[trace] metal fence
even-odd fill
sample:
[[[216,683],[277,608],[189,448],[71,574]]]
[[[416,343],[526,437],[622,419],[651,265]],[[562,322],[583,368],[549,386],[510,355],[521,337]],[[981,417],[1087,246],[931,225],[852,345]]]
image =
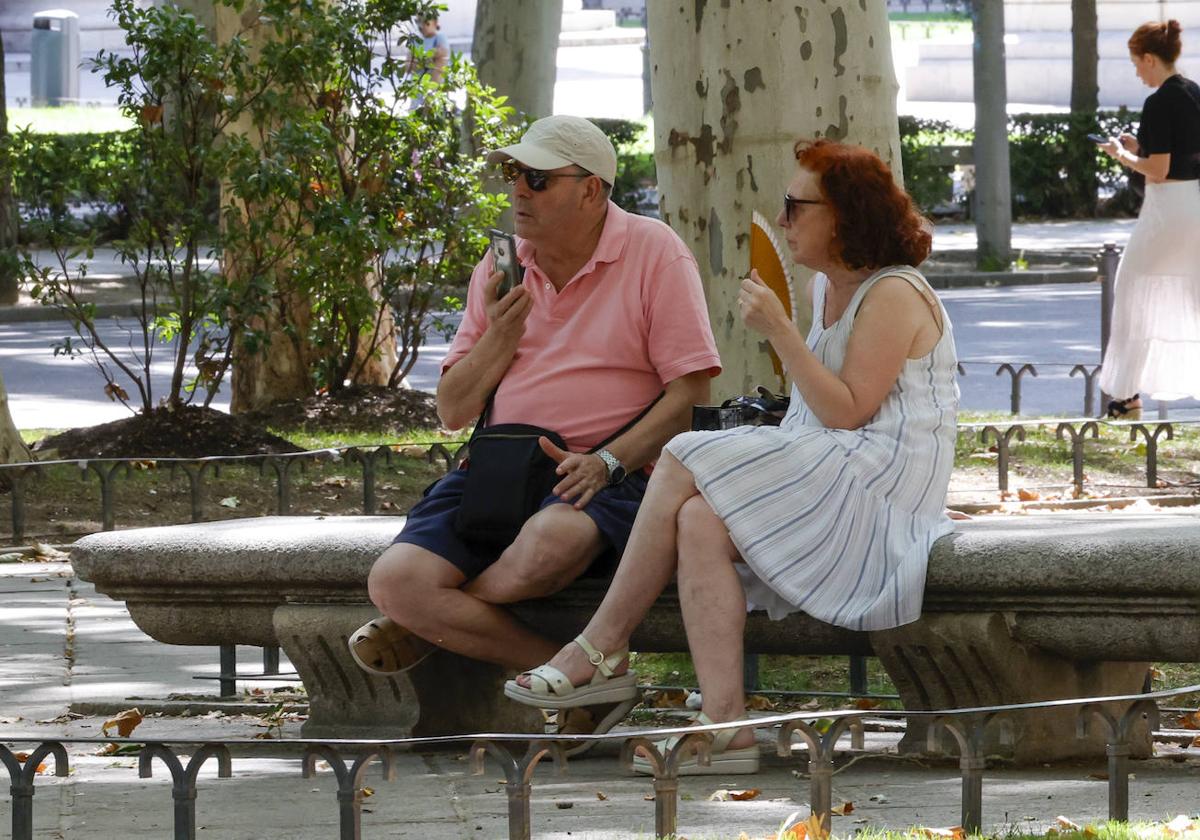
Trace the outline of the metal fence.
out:
[[[1146,720],[1152,729],[1158,727],[1158,701],[1200,691],[1200,684],[1149,693],[931,711],[842,711],[800,712],[717,724],[646,729],[601,735],[572,735],[549,738],[543,735],[496,733],[382,740],[217,740],[74,738],[51,739],[0,734],[0,760],[9,774],[13,840],[33,840],[33,800],[39,765],[51,759],[56,777],[68,776],[70,769],[66,745],[110,744],[139,746],[138,777],[151,778],[156,758],[171,773],[175,840],[196,840],[197,774],[206,762],[216,759],[219,779],[232,776],[232,746],[240,757],[277,757],[282,749],[302,749],[301,775],[310,778],[319,759],[328,762],[335,775],[340,840],[360,839],[363,787],[369,764],[381,761],[385,780],[394,780],[394,752],[459,744],[469,745],[472,773],[482,774],[486,756],[498,763],[505,774],[509,840],[528,840],[531,836],[530,806],[533,796],[535,767],[549,756],[563,775],[568,771],[567,746],[595,740],[622,741],[621,764],[631,770],[635,751],[646,757],[652,770],[656,837],[675,836],[679,821],[678,796],[680,762],[688,757],[707,765],[713,732],[748,727],[774,729],[777,755],[789,759],[800,746],[798,777],[808,776],[807,794],[812,812],[828,832],[832,808],[832,781],[838,744],[849,734],[852,750],[864,749],[863,718],[924,718],[929,724],[929,749],[938,752],[945,741],[958,750],[961,779],[961,824],[966,834],[977,833],[982,825],[982,792],[987,760],[985,745],[991,730],[1010,739],[1022,714],[1056,708],[1077,708],[1075,732],[1062,732],[1062,737],[1082,737],[1100,725],[1107,744],[1108,772],[1108,817],[1113,820],[1128,820],[1131,741],[1136,724]],[[28,754],[19,757],[10,747],[19,744],[34,745]],[[658,739],[679,736],[672,742]]]

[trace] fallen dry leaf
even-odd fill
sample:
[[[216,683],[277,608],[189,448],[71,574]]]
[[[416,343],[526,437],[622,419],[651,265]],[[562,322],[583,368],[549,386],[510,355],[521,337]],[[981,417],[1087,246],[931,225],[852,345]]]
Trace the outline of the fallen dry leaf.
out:
[[[1094,825],[1088,824],[1083,829],[1084,835],[1090,838],[1097,837],[1099,833]]]
[[[1200,730],[1200,710],[1196,710],[1188,713],[1182,716],[1179,721],[1181,728],[1196,730]]]
[[[1169,835],[1174,836],[1197,829],[1197,825],[1188,815],[1179,814],[1162,828]]]
[[[880,705],[880,701],[871,698],[867,698],[859,698],[855,701],[854,708],[861,710],[870,710],[878,708]]]
[[[936,838],[947,838],[947,840],[963,840],[965,834],[962,826],[954,826],[946,828],[937,828],[919,827],[914,830],[919,834],[927,837]]]
[[[119,737],[127,738],[142,721],[143,716],[138,708],[132,708],[121,712],[113,718],[105,721],[101,728],[102,735],[107,736],[111,728],[115,728]]]
[[[1107,781],[1109,778],[1108,772],[1095,772],[1089,774],[1088,778],[1095,780]]]
[[[1041,497],[1039,493],[1021,488],[1018,491],[1018,497],[1020,501],[1038,501]]]
[[[838,816],[845,816],[853,812],[854,808],[853,803],[849,801],[845,801],[836,806],[831,807],[831,813]]]
[[[1192,748],[1193,747],[1200,747],[1200,736],[1197,736],[1191,743]]]
[[[373,795],[375,791],[373,788],[364,786],[362,789],[362,794],[363,798],[367,798]]]
[[[730,789],[718,789],[709,796],[708,801],[720,802],[725,801],[748,801],[756,798],[761,794],[761,789],[732,790]]]
[[[40,775],[44,774],[47,768],[47,764],[43,762],[44,763],[39,763],[35,769],[35,774]]]
[[[14,758],[19,762],[23,764],[29,757],[29,753],[25,752],[19,752],[14,754]]]
[[[596,796],[599,801],[607,801],[608,799],[607,795],[600,791],[596,791]]]
[[[746,705],[749,710],[760,711],[772,711],[776,709],[776,704],[767,697],[760,695],[750,695],[747,699]]]
[[[655,794],[648,794],[643,796],[643,801],[651,802],[655,801]]]
[[[685,708],[688,694],[685,690],[663,690],[655,692],[648,692],[646,696],[645,705],[654,708]]]
[[[1080,831],[1081,827],[1065,816],[1060,815],[1056,817],[1056,823],[1059,828],[1068,831]]]

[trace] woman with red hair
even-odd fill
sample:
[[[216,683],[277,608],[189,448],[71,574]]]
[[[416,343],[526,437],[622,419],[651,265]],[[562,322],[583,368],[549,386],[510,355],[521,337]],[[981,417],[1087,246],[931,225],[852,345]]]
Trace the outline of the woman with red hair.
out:
[[[930,253],[931,233],[882,160],[866,149],[822,140],[795,144],[796,169],[777,219],[794,260],[817,271],[810,288],[814,317],[807,339],[799,333],[776,296],[755,274],[741,281],[739,307],[742,320],[770,342],[794,383],[788,413],[780,426],[684,433],[668,443],[655,469],[620,566],[603,602],[583,633],[546,664],[506,684],[506,695],[528,705],[558,709],[629,701],[638,691],[627,661],[629,637],[674,575],[703,701],[702,723],[739,720],[745,715],[742,663],[744,620],[749,609],[765,609],[773,619],[799,610],[825,622],[860,630],[884,629],[911,622],[920,616],[928,552],[935,540],[953,529],[943,507],[954,455],[958,395],[953,337],[945,310],[916,267]],[[756,772],[760,759],[751,728],[716,732],[709,767],[685,759],[681,774]]]
[[[1116,273],[1112,329],[1099,380],[1103,391],[1115,397],[1106,408],[1109,417],[1137,419],[1141,410],[1140,392],[1162,401],[1200,396],[1200,188],[1200,86],[1177,73],[1174,64],[1181,51],[1181,25],[1175,20],[1142,24],[1127,42],[1138,79],[1155,90],[1145,101],[1137,136],[1126,133],[1100,147],[1128,168],[1146,178],[1143,206]]]

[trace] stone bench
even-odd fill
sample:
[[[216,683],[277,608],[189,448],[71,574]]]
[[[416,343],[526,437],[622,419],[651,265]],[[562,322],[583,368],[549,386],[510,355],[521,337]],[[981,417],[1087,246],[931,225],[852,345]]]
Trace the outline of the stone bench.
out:
[[[799,613],[777,623],[752,613],[747,624],[746,650],[754,654],[878,655],[910,710],[993,705],[1070,697],[1133,693],[1141,690],[1149,661],[1200,661],[1200,519],[1193,514],[1091,514],[988,517],[959,524],[959,531],[937,542],[931,555],[922,619],[903,628],[867,634],[830,626]],[[77,573],[103,593],[125,602],[134,621],[150,636],[167,644],[283,646],[309,692],[310,716],[303,733],[312,737],[397,737],[479,731],[537,731],[541,714],[501,697],[502,669],[442,652],[402,677],[380,678],[357,669],[346,650],[346,637],[376,612],[367,600],[365,584],[370,566],[402,526],[401,517],[272,517],[101,533],[79,540],[70,554]],[[1103,740],[1075,740],[1073,710],[1023,715],[1016,721],[1016,759],[1038,761],[1103,754]],[[584,626],[606,589],[604,580],[581,580],[554,596],[514,606],[524,621],[553,637],[568,640]],[[687,650],[674,589],[665,592],[633,638],[632,649],[646,652]],[[911,725],[903,747],[923,748],[921,729]]]

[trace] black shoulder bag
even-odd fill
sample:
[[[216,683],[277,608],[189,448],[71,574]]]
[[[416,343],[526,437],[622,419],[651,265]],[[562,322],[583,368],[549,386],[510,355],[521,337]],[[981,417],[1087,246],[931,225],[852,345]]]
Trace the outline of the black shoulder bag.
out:
[[[537,438],[544,436],[561,449],[567,450],[566,442],[555,431],[528,424],[511,423],[484,426],[495,396],[494,390],[468,442],[467,474],[462,497],[455,521],[455,532],[466,541],[490,545],[508,545],[514,540],[524,524],[538,509],[560,479],[556,472],[557,463],[542,451]],[[661,398],[661,394],[637,416],[588,452],[595,453],[638,423]]]

